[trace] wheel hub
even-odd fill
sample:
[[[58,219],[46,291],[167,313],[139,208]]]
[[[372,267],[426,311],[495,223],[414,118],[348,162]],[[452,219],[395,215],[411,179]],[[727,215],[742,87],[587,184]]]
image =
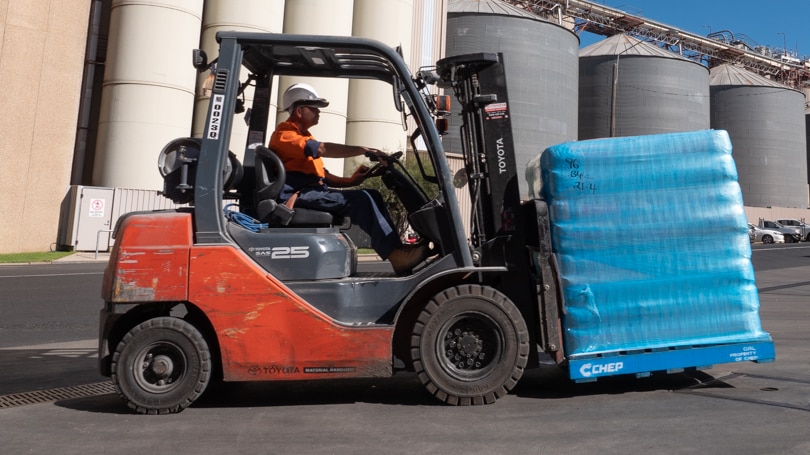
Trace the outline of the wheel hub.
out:
[[[156,378],[160,380],[164,380],[172,375],[174,368],[174,363],[170,357],[163,355],[159,355],[153,358],[150,355],[147,359],[148,364],[145,367],[150,370],[151,374]]]
[[[447,333],[447,340],[446,344],[447,348],[446,355],[447,359],[459,369],[473,369],[480,368],[485,356],[483,352],[483,342],[478,334],[472,331],[457,328],[453,331]]]
[[[181,359],[173,357],[171,353],[161,352],[148,352],[142,359],[140,375],[136,375],[136,381],[146,390],[157,392],[164,390],[164,387],[172,385],[179,377],[182,373],[183,369],[183,363]]]

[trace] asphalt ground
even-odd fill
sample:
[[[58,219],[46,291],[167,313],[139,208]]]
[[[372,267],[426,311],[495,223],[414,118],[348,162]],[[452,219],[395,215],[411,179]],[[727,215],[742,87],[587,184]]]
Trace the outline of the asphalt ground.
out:
[[[112,452],[123,454],[150,452],[211,454],[234,453],[301,453],[326,454],[385,453],[552,454],[623,454],[639,452],[661,454],[810,454],[810,269],[805,256],[796,256],[795,262],[757,270],[763,327],[775,340],[777,358],[776,362],[723,364],[701,372],[664,375],[641,379],[616,377],[594,383],[574,384],[555,366],[528,371],[513,392],[492,405],[477,407],[442,406],[429,397],[412,374],[397,374],[392,379],[330,382],[229,384],[210,392],[183,413],[165,416],[143,416],[132,414],[115,394],[110,382],[96,373],[95,339],[0,349],[0,447],[3,453],[94,454]]]

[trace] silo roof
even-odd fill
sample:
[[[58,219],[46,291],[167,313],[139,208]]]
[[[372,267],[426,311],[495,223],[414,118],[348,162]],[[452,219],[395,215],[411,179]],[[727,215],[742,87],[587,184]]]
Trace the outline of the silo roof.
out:
[[[645,56],[689,60],[675,53],[630,36],[623,34],[618,34],[581,49],[579,55],[581,57],[608,56]]]
[[[536,20],[543,20],[541,17],[534,14],[529,11],[518,8],[500,0],[449,0],[447,8],[447,13],[477,13],[484,14],[503,15],[528,18]]]
[[[742,68],[726,63],[710,69],[709,86],[741,86],[764,87],[773,87],[789,89],[789,87],[767,78]]]

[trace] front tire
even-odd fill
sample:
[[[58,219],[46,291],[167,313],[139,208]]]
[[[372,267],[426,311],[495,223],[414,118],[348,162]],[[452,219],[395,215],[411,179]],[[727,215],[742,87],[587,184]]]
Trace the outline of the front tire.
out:
[[[420,380],[430,393],[443,402],[454,405],[473,405],[488,404],[507,394],[519,380],[527,363],[529,351],[529,336],[527,327],[519,310],[505,295],[490,287],[475,285],[465,285],[447,289],[434,297],[419,316],[413,330],[411,344],[411,352],[414,368]]]
[[[770,244],[774,243],[774,240],[772,236],[768,235],[764,235],[762,238],[762,242],[765,244]]]
[[[212,363],[208,345],[198,330],[186,321],[171,317],[158,317],[142,323],[129,331],[118,345],[112,359],[112,381],[118,393],[126,400],[129,407],[141,414],[163,414],[180,412],[187,407],[203,393],[210,379]]]

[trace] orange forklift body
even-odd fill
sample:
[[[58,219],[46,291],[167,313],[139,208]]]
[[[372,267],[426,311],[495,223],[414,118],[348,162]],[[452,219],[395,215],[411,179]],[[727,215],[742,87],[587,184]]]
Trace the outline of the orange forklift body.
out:
[[[112,287],[104,289],[104,299],[110,302],[186,302],[205,313],[213,327],[220,347],[223,377],[227,381],[256,381],[330,378],[338,374],[342,377],[386,377],[392,375],[391,350],[393,331],[391,326],[351,327],[338,324],[300,298],[248,258],[242,250],[230,245],[194,246],[192,242],[191,214],[179,212],[138,213],[123,220],[121,230],[124,235],[117,243],[112,253],[114,257],[105,273],[105,283],[113,283]]]

